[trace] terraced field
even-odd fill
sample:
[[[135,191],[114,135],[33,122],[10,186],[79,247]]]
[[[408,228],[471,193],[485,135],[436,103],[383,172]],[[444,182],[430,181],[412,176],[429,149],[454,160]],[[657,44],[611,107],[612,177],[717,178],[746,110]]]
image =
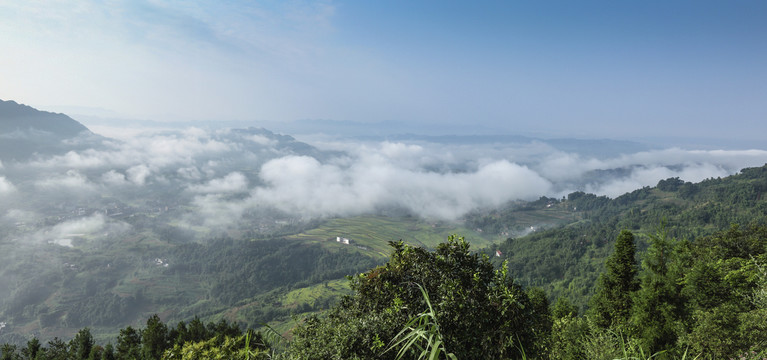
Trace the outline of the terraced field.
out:
[[[379,216],[361,216],[359,217],[335,219],[329,220],[317,228],[287,237],[288,239],[322,243],[330,247],[347,246],[354,247],[362,252],[387,258],[390,248],[387,242],[401,240],[411,245],[432,248],[445,241],[450,234],[458,234],[465,237],[472,245],[475,250],[502,240],[499,236],[487,235],[477,231],[468,229],[457,223],[430,221],[409,217],[394,218]],[[337,237],[350,239],[350,245],[345,245],[336,242]]]

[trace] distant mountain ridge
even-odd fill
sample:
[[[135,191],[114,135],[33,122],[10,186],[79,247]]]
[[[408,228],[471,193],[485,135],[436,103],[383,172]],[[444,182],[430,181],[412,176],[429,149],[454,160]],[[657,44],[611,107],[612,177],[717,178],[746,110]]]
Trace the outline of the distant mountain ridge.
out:
[[[29,106],[12,101],[6,101],[0,100],[0,161],[21,161],[29,159],[35,155],[50,155],[66,153],[68,151],[93,145],[94,134],[85,126],[65,114],[41,111]],[[83,141],[70,141],[77,138]]]
[[[47,132],[61,138],[67,138],[76,136],[83,132],[91,133],[89,129],[75,120],[64,114],[38,110],[34,108],[11,100],[7,101],[0,100],[0,134],[12,133],[18,131],[28,131],[33,129],[38,131]]]

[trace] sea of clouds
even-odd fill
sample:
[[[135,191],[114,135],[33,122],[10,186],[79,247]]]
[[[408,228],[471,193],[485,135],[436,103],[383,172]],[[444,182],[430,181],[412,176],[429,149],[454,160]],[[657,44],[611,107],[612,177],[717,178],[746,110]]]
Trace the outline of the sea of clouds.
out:
[[[0,163],[0,220],[9,222],[34,221],[46,206],[87,203],[104,196],[135,199],[152,198],[158,192],[169,193],[188,210],[177,221],[197,222],[209,226],[223,226],[241,221],[244,214],[271,209],[304,219],[358,215],[397,209],[428,218],[454,220],[474,209],[495,207],[513,200],[533,200],[542,196],[561,197],[573,191],[583,191],[614,197],[671,177],[693,182],[734,174],[744,167],[763,166],[767,161],[767,150],[697,150],[670,148],[627,153],[607,153],[597,156],[575,151],[563,151],[544,141],[467,144],[448,144],[424,141],[365,141],[350,139],[321,139],[307,144],[262,130],[241,131],[191,129],[114,133],[92,148],[23,162]],[[106,218],[93,218],[84,228],[102,232]],[[48,229],[52,238],[70,230],[60,227]]]

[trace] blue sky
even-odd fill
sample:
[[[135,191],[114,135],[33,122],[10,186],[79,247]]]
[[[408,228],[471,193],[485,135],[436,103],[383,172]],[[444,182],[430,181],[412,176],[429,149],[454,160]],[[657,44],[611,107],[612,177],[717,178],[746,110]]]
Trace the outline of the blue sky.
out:
[[[369,123],[393,121],[438,133],[455,127],[479,134],[516,133],[584,137],[615,137],[686,136],[754,140],[764,139],[767,126],[767,1],[330,1],[77,1],[0,1],[0,89],[0,97],[51,110],[163,121],[230,120],[253,121],[254,125],[317,119]]]

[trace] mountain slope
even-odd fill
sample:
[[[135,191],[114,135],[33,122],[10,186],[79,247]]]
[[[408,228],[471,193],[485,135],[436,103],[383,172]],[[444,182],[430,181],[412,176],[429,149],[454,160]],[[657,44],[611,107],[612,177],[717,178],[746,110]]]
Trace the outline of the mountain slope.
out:
[[[752,224],[767,225],[767,165],[761,167],[743,169],[739,174],[719,179],[709,179],[699,183],[685,182],[675,178],[660,181],[656,187],[646,187],[613,199],[580,192],[570,194],[565,200],[545,199],[538,204],[571,212],[577,221],[559,228],[536,232],[516,239],[510,238],[497,247],[503,255],[497,261],[507,260],[512,275],[526,285],[542,286],[552,298],[564,296],[581,306],[585,306],[606,258],[612,252],[614,240],[622,229],[628,229],[637,234],[639,253],[647,247],[647,236],[654,233],[664,226],[671,236],[692,241],[710,235],[735,223],[743,225]],[[499,220],[513,217],[514,210],[507,210],[512,213],[496,215]],[[488,228],[504,229],[502,224],[492,224]]]
[[[79,148],[76,144],[95,136],[87,127],[64,114],[40,111],[29,106],[10,101],[0,100],[0,149],[0,160],[6,161],[17,160],[25,160],[36,154],[47,155],[63,153],[72,149]]]
[[[86,127],[68,116],[60,113],[54,113],[38,110],[26,105],[16,103],[15,101],[6,101],[0,100],[0,133],[5,134],[16,132],[34,131],[47,132],[61,138],[68,138],[76,136],[83,132],[90,132]]]

